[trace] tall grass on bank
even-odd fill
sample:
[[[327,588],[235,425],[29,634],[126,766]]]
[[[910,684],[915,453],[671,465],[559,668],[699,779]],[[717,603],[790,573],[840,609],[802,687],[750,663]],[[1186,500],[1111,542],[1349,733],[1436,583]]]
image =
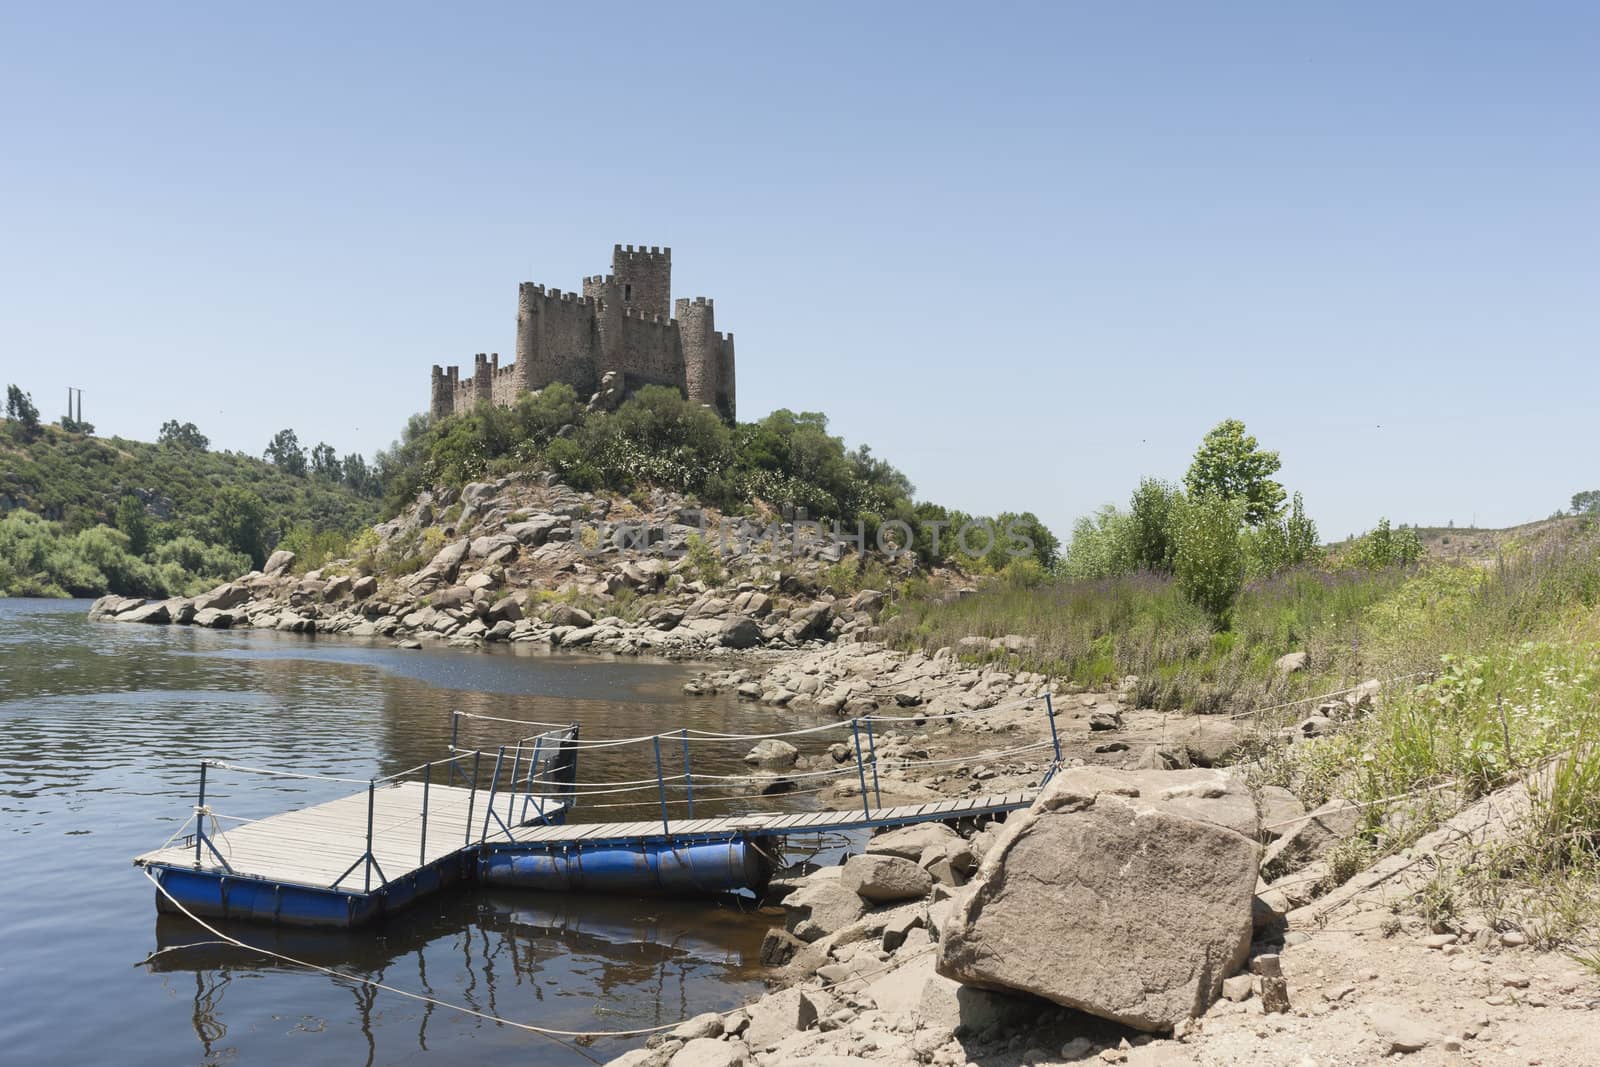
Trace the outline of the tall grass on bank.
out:
[[[1185,596],[1173,580],[1146,573],[1101,580],[1058,580],[1033,586],[1001,580],[959,600],[911,602],[886,624],[889,639],[900,646],[933,650],[971,636],[991,638],[1020,633],[1037,641],[1022,665],[1090,687],[1109,685],[1129,674],[1140,676],[1137,700],[1149,706],[1211,712],[1244,698],[1275,698],[1290,692],[1290,682],[1273,671],[1273,662],[1286,652],[1306,649],[1325,674],[1360,650],[1361,616],[1407,581],[1403,571],[1329,573],[1303,567],[1246,587],[1235,609],[1230,630],[1215,632],[1211,616]]]
[[[1377,569],[1300,567],[1245,587],[1226,630],[1214,631],[1211,617],[1188,601],[1172,581],[1146,573],[1101,580],[1058,579],[1041,583],[997,580],[960,599],[905,602],[885,626],[888,639],[900,647],[936,650],[970,636],[993,638],[1015,633],[1037,639],[1021,665],[1092,687],[1110,684],[1129,674],[1141,678],[1136,697],[1144,706],[1205,712],[1254,706],[1345,687],[1370,677],[1393,677],[1435,668],[1444,656],[1476,653],[1543,636],[1600,605],[1600,534],[1575,528],[1567,537],[1502,557],[1489,566],[1443,563]],[[1309,653],[1310,670],[1286,677],[1274,669],[1275,660],[1292,650]]]

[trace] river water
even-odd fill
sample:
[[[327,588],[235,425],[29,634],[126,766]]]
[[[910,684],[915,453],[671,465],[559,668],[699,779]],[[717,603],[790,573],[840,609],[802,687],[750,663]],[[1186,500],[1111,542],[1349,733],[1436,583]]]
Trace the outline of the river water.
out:
[[[773,729],[772,713],[725,697],[686,698],[680,689],[692,669],[680,664],[555,655],[522,647],[477,654],[445,649],[417,651],[294,635],[87,622],[87,602],[0,600],[0,1027],[0,1058],[13,1063],[369,1063],[580,1064],[608,1058],[637,1043],[605,1038],[589,1046],[564,1043],[307,971],[213,942],[181,917],[156,919],[153,888],[129,860],[164,843],[192,813],[199,757],[360,779],[391,773],[444,755],[453,709],[528,720],[581,722],[584,738],[618,737],[685,726],[737,731]],[[468,888],[437,895],[364,931],[337,934],[234,925],[227,932],[255,944],[504,1018],[565,1030],[628,1029],[740,1004],[761,989],[758,944],[775,916],[703,902],[565,896]],[[213,772],[207,803],[228,814],[254,817],[325,798],[302,781]],[[502,726],[476,720],[463,742],[487,747],[507,739]],[[180,947],[141,964],[156,948]]]

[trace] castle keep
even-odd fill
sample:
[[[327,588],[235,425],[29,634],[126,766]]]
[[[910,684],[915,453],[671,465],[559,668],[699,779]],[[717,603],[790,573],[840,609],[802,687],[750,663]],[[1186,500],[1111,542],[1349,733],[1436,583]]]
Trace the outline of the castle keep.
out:
[[[461,379],[458,366],[432,367],[430,412],[436,418],[471,409],[479,400],[509,407],[519,394],[559,382],[570,384],[583,399],[596,392],[606,374],[617,374],[624,396],[649,383],[676,387],[690,400],[710,406],[731,421],[735,416],[735,373],[734,336],[714,330],[713,301],[705,297],[677,298],[675,316],[671,312],[671,248],[615,245],[610,274],[583,278],[581,295],[527,282],[519,285],[514,363],[501,367],[498,353],[475,355],[472,377]]]

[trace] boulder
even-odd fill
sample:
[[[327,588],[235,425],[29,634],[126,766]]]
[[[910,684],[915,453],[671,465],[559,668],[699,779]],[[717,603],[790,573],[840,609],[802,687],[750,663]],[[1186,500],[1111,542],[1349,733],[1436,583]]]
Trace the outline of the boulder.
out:
[[[1309,660],[1309,654],[1303,651],[1296,651],[1281,656],[1275,662],[1275,669],[1281,674],[1286,675],[1303,671],[1307,667]]]
[[[171,614],[166,602],[157,602],[136,607],[130,610],[121,611],[114,617],[116,622],[163,624],[171,623]]]
[[[932,889],[933,877],[915,862],[896,856],[877,854],[862,854],[850,858],[844,865],[841,882],[844,887],[855,892],[863,899],[876,904],[920,899]]]
[[[754,619],[744,616],[736,616],[726,620],[718,632],[718,641],[722,646],[735,649],[744,649],[752,647],[760,643],[762,639],[762,631],[760,625]]]
[[[1025,992],[1144,1031],[1161,1032],[1203,1012],[1220,994],[1222,981],[1237,971],[1248,955],[1260,849],[1252,836],[1225,824],[1236,817],[1230,789],[1220,784],[1201,786],[1198,776],[1227,779],[1222,772],[1118,772],[1084,766],[1059,772],[1027,814],[1010,818],[942,935],[938,972],[967,984]],[[1154,781],[1193,778],[1175,790],[1161,789]]]
[[[446,546],[438,551],[431,561],[427,564],[424,570],[446,582],[453,581],[462,561],[466,558],[471,546],[471,541],[464,538]]]
[[[194,599],[194,605],[197,613],[209,609],[225,610],[240,606],[250,599],[250,590],[241,583],[229,582],[201,594]]]
[[[1238,722],[1225,717],[1196,715],[1183,717],[1163,727],[1168,748],[1181,749],[1193,765],[1200,767],[1213,767],[1222,763],[1235,752],[1247,735],[1246,729]]]
[[[524,618],[520,599],[514,595],[501,598],[493,603],[488,610],[487,617],[491,622],[507,622],[514,623]]]
[[[806,943],[783,929],[773,928],[766,932],[760,950],[760,961],[764,966],[779,967],[788,964],[798,951],[804,948]]]
[[[786,769],[794,767],[798,758],[798,749],[793,745],[780,739],[770,738],[758,742],[744,758],[745,763],[769,769]]]
[[[923,1025],[943,1033],[953,1033],[959,1030],[974,1035],[999,1027],[1003,1027],[1038,1018],[1040,1005],[1034,1001],[972,986],[963,985],[934,972],[926,977],[917,1006],[917,1015]]]
[[[869,854],[882,854],[919,862],[927,847],[960,840],[958,834],[944,823],[920,823],[899,828],[877,834],[868,840],[864,850]]]
[[[1298,870],[1324,854],[1336,844],[1353,833],[1359,821],[1361,809],[1351,802],[1333,799],[1287,827],[1279,827],[1281,834],[1268,848],[1262,862],[1262,875],[1270,882]]]
[[[263,567],[262,574],[268,577],[279,577],[285,575],[292,566],[296,558],[296,554],[291,551],[279,549],[271,554]]]
[[[367,575],[355,580],[351,587],[352,596],[357,600],[363,600],[371,596],[377,591],[378,581],[375,576]]]
[[[476,559],[505,558],[507,549],[514,551],[519,543],[518,538],[508,532],[481,536],[472,540],[469,546],[469,556]]]
[[[327,581],[322,590],[323,599],[327,601],[335,601],[348,594],[354,585],[350,577],[341,575],[333,577]]]
[[[207,608],[196,612],[192,621],[194,625],[210,628],[221,629],[228,629],[233,625],[234,617],[231,612],[214,608]]]
[[[127,611],[146,603],[142,598],[125,597],[113,594],[109,594],[99,598],[92,604],[88,614],[89,620],[94,621],[113,617],[123,611]]]
[[[867,905],[861,896],[841,883],[841,868],[832,868],[810,876],[802,886],[784,899],[783,904],[788,911],[790,932],[803,941],[812,942],[855,923],[866,913]]]
[[[715,1012],[706,1012],[691,1018],[669,1032],[670,1038],[686,1042],[701,1038],[719,1038],[724,1032],[724,1024],[721,1015]]]
[[[1306,815],[1305,805],[1290,791],[1280,786],[1265,786],[1259,791],[1258,802],[1261,819],[1261,838],[1268,841],[1282,836],[1285,831]]]
[[[1106,731],[1120,729],[1123,725],[1123,721],[1120,711],[1114,708],[1109,707],[1096,710],[1091,713],[1088,724],[1091,731]]]
[[[593,617],[589,612],[569,604],[558,604],[548,613],[547,620],[553,626],[566,626],[584,628],[593,626]]]
[[[758,1050],[774,1045],[795,1033],[809,1028],[817,1022],[818,1014],[814,1003],[801,989],[792,987],[763,997],[746,1009],[751,1021],[743,1037],[751,1048]]]

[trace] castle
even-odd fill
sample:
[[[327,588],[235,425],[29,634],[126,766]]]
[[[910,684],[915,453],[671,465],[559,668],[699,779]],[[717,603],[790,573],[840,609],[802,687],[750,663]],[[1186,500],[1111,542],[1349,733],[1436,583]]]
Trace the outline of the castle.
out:
[[[522,392],[539,390],[553,382],[565,382],[585,399],[598,390],[604,375],[617,374],[624,396],[649,383],[676,387],[690,400],[710,406],[731,422],[735,416],[735,363],[733,335],[714,331],[713,301],[703,297],[677,299],[675,317],[670,315],[671,248],[615,245],[610,274],[584,277],[581,295],[527,282],[519,286],[514,363],[501,367],[498,353],[475,355],[472,377],[461,379],[458,366],[432,367],[430,413],[436,418],[468,410],[482,400],[509,407]]]

